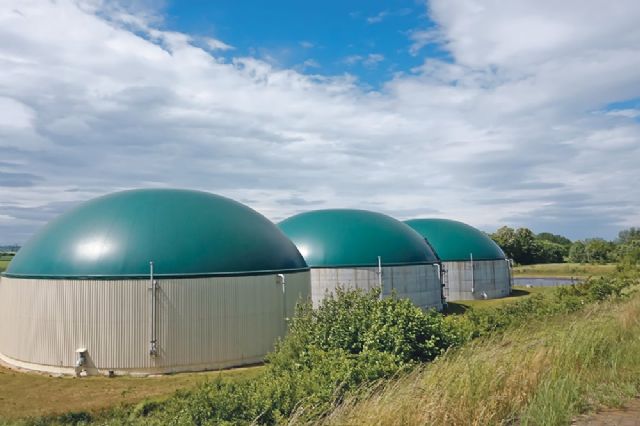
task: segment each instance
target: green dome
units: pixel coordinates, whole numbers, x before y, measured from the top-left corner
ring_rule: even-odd
[[[300,214],[282,221],[279,226],[296,245],[310,267],[376,266],[380,255],[383,266],[432,263],[437,261],[436,257],[420,235],[403,223],[383,214],[362,210],[336,209],[312,211]]]
[[[462,222],[444,219],[412,219],[404,222],[414,229],[425,238],[442,261],[458,261],[469,260],[472,253],[474,260],[489,260],[506,259],[505,255],[498,245],[485,234],[479,230]]]
[[[145,189],[118,192],[88,201],[52,221],[23,246],[9,265],[5,275],[14,277],[89,278],[147,277],[149,273],[149,261],[154,261],[154,273],[159,276],[188,276],[237,275],[307,269],[304,260],[292,242],[268,219],[246,206],[227,198],[204,192],[168,189]]]

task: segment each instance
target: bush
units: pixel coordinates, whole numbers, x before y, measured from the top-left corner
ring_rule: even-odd
[[[319,308],[314,310],[309,303],[299,305],[287,336],[277,344],[275,351],[267,357],[267,365],[263,374],[254,380],[240,383],[219,379],[202,385],[191,391],[178,393],[160,408],[156,405],[138,407],[128,420],[149,424],[247,424],[251,423],[270,424],[282,423],[294,413],[303,419],[316,419],[364,383],[392,376],[418,363],[432,360],[454,345],[462,342],[463,336],[452,322],[446,321],[443,315],[434,311],[423,311],[408,300],[400,300],[395,297],[381,299],[379,289],[368,292],[337,289],[336,293],[327,297]]]

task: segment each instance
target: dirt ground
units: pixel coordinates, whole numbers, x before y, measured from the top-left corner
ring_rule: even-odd
[[[640,399],[636,399],[631,401],[622,408],[604,409],[594,414],[582,417],[575,420],[572,424],[578,426],[633,426],[640,425]]]

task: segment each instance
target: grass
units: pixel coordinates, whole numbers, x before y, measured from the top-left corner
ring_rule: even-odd
[[[241,368],[217,372],[185,373],[150,377],[121,377],[109,378],[100,376],[83,378],[63,377],[55,377],[34,373],[17,372],[0,366],[0,423],[28,417],[49,416],[72,412],[84,411],[94,413],[119,405],[129,405],[148,398],[160,398],[167,397],[179,389],[189,388],[219,375],[236,380],[245,380],[255,377],[262,371],[262,367]]]
[[[568,277],[585,278],[591,276],[601,276],[614,272],[616,268],[616,264],[590,264],[568,263],[553,263],[551,264],[542,264],[518,266],[513,268],[514,276],[517,277]]]
[[[503,298],[484,300],[472,300],[464,301],[448,302],[448,306],[445,313],[450,314],[461,314],[465,312],[470,308],[477,310],[480,309],[492,308],[523,300],[532,295],[537,294],[548,294],[553,291],[553,287],[537,287],[527,288],[517,286],[513,288],[511,295]]]
[[[390,382],[383,382],[365,389],[356,397],[345,402],[322,421],[326,424],[416,425],[420,424],[449,425],[515,424],[530,425],[569,424],[574,415],[603,406],[619,406],[640,392],[640,296],[636,294],[626,302],[605,302],[590,306],[580,312],[531,322],[522,327],[509,330],[503,334],[475,341],[447,354],[431,364],[417,369],[405,376]]]
[[[4,272],[6,270],[8,263],[9,265],[10,260],[8,259],[0,259],[0,272]]]

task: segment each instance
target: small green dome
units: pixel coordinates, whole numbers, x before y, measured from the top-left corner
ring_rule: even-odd
[[[472,253],[474,260],[491,260],[506,259],[505,255],[498,245],[485,234],[479,230],[462,222],[444,219],[412,219],[404,222],[425,238],[434,250],[441,261],[462,261],[469,260]]]
[[[72,278],[104,278],[145,277],[149,275],[149,262],[154,261],[154,273],[159,276],[175,276],[243,275],[249,273],[276,272],[308,268],[292,242],[269,220],[249,207],[227,198],[200,191],[165,189],[141,189],[114,193],[88,201],[52,221],[23,246],[9,265],[5,275],[15,277]]]
[[[432,263],[438,260],[422,237],[402,222],[383,214],[362,210],[340,209],[312,211],[296,215],[283,221],[278,225],[296,245],[310,267],[343,267],[376,266],[380,255],[383,266]]]

